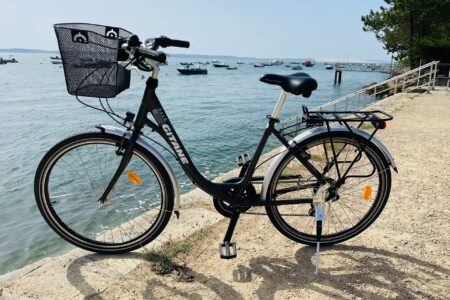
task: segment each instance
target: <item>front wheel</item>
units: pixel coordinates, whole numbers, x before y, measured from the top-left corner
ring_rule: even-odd
[[[308,154],[309,161],[325,178],[332,186],[348,170],[344,183],[333,191],[334,196],[325,203],[325,219],[323,219],[321,244],[330,245],[344,241],[359,234],[370,226],[380,214],[388,199],[391,186],[391,175],[389,165],[381,151],[371,142],[362,138],[354,137],[349,133],[343,132],[331,132],[311,137],[297,146]],[[287,237],[295,241],[309,245],[314,245],[317,241],[314,208],[311,200],[309,203],[277,206],[276,202],[282,200],[305,199],[312,199],[312,195],[316,192],[319,185],[317,180],[296,157],[292,151],[281,160],[274,173],[267,190],[266,200],[273,205],[266,205],[266,211],[271,221],[278,230]],[[338,160],[333,160],[333,147]]]
[[[87,133],[71,137],[54,146],[44,157],[40,163],[35,176],[35,197],[41,214],[52,229],[63,238],[74,245],[89,251],[112,254],[132,251],[147,244],[159,235],[169,221],[173,207],[174,194],[169,176],[160,162],[153,155],[140,145],[136,145],[128,165],[118,180],[106,201],[102,204],[98,200],[113,176],[122,158],[119,149],[123,142],[121,138],[113,135],[101,133]]]

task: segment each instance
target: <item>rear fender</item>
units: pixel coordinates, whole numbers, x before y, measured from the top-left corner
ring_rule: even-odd
[[[277,167],[289,152],[283,147],[279,154],[272,162],[264,178],[261,193],[261,199],[265,200],[267,195],[269,183],[270,183]],[[327,132],[329,130],[324,126],[309,129],[302,132],[290,141],[289,144],[293,143],[298,144],[315,135]],[[394,159],[386,147],[376,138],[372,136],[371,141],[376,147],[378,147],[385,157],[390,166],[397,172],[397,167],[396,167]],[[360,129],[356,128],[352,128],[352,131],[357,135],[366,139],[370,138],[370,134]],[[348,132],[347,127],[343,126],[337,126],[335,127],[330,127],[331,131],[336,132]]]
[[[167,161],[161,153],[152,146],[148,141],[144,139],[140,136],[137,141],[137,145],[138,144],[143,147],[156,157],[160,162],[169,175],[174,192],[175,199],[174,204],[174,210],[178,216],[180,207],[180,195],[179,186],[174,172]],[[103,132],[117,136],[122,137],[125,135],[128,139],[131,137],[131,132],[123,129],[112,126],[106,125],[100,125],[96,127]]]

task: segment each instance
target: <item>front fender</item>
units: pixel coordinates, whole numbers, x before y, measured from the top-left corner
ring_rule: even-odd
[[[138,144],[143,147],[155,156],[160,162],[167,172],[170,178],[173,187],[175,199],[174,204],[174,210],[178,215],[180,208],[180,195],[179,186],[174,172],[165,158],[161,154],[158,150],[153,147],[148,141],[144,139],[140,136],[137,141],[137,145]],[[131,132],[123,129],[112,126],[106,125],[100,125],[96,127],[103,132],[121,137],[125,136],[129,139],[131,136]]]
[[[289,153],[284,146],[280,152],[277,156],[272,162],[268,169],[267,173],[265,175],[261,191],[261,199],[264,200],[266,199],[266,194],[268,190],[269,183],[270,183],[277,167],[283,159]],[[320,127],[316,127],[306,130],[302,132],[289,142],[290,145],[295,141],[296,145],[311,137],[328,131],[324,125]],[[381,150],[390,166],[397,172],[397,168],[394,160],[392,156],[386,147],[376,138],[372,136],[371,141],[372,143]],[[357,135],[367,139],[370,137],[370,134],[360,129],[356,128],[352,128],[352,131]],[[329,128],[334,132],[348,132],[347,127],[343,126],[337,126]]]

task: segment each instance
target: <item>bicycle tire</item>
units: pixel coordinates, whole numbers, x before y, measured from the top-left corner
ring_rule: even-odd
[[[115,155],[110,153],[118,149],[123,141],[121,137],[105,133],[92,132],[76,135],[62,141],[49,150],[41,161],[36,172],[34,187],[37,206],[48,225],[61,237],[70,243],[80,248],[97,253],[114,254],[129,252],[147,244],[157,237],[163,230],[171,217],[174,203],[174,190],[168,173],[158,159],[143,147],[137,144],[134,149],[128,167],[132,166],[138,168],[142,174],[146,176],[144,181],[134,175],[128,178],[128,186],[125,176],[121,176],[112,193],[118,198],[108,200],[102,205],[97,202],[96,183],[103,189],[115,170],[113,163],[116,159]],[[74,184],[82,181],[75,171],[68,177],[64,172],[63,163],[69,165],[69,158],[77,152],[81,161],[80,165],[86,172],[89,183]],[[98,163],[102,180],[93,178],[92,172],[86,170],[86,166],[94,166]],[[71,194],[53,195],[53,189],[58,191],[63,188],[75,192]],[[89,228],[101,228],[103,231],[85,235],[79,232],[83,230],[95,230]],[[123,196],[117,185],[124,181],[123,188],[124,193],[133,190],[135,194]],[[95,145],[96,149],[103,147],[105,153],[92,154]],[[142,180],[140,185],[133,183],[132,178]],[[153,193],[153,186],[161,190]],[[86,151],[86,156],[80,155],[80,151]],[[127,199],[131,198],[140,199],[135,202]],[[144,226],[144,218],[149,224]],[[118,224],[119,216],[121,221],[127,221]],[[118,161],[122,158],[116,153]],[[116,238],[119,231],[121,239]],[[148,222],[148,218],[155,219]],[[89,160],[88,153],[92,156]],[[60,183],[55,178],[64,182]],[[66,183],[72,183],[73,187]],[[109,231],[111,236],[106,235]],[[104,161],[99,161],[103,157]],[[90,186],[93,192],[89,190]]]
[[[358,136],[354,136],[347,132],[333,132],[329,133],[324,133],[311,137],[299,144],[297,149],[303,149],[308,153],[309,150],[319,145],[323,145],[323,151],[326,157],[327,145],[331,138],[335,144],[343,143],[358,148],[364,147],[362,155],[366,155],[368,160],[377,171],[379,184],[376,190],[376,196],[371,199],[372,204],[357,223],[347,228],[341,222],[342,230],[332,233],[329,228],[332,221],[331,214],[325,217],[323,224],[323,231],[321,239],[321,244],[325,246],[339,243],[354,237],[362,232],[370,226],[377,218],[384,208],[389,197],[391,186],[391,177],[390,166],[381,150],[370,141]],[[293,205],[280,206],[274,205],[266,205],[266,211],[272,224],[284,235],[294,241],[308,245],[315,245],[317,242],[317,237],[315,231],[315,220],[314,213],[311,213],[311,204],[305,204],[310,206],[308,213],[305,208],[301,208],[305,213],[297,215],[293,214]],[[267,201],[276,201],[277,188],[280,176],[283,172],[295,158],[294,154],[291,152],[280,161],[268,186],[266,198]],[[303,217],[304,223],[309,222],[304,229],[300,230],[285,220],[290,217]],[[353,203],[340,204],[342,207],[341,211],[348,219],[353,205],[353,211],[357,205],[361,205],[357,201]],[[289,211],[288,217],[283,218],[280,209],[284,207],[288,207]],[[326,204],[331,207],[333,203],[338,203],[343,200],[342,197],[334,202],[328,201]],[[326,232],[327,221],[329,233]],[[339,190],[347,184],[346,181]],[[304,193],[308,192],[305,187]],[[315,159],[312,155],[310,159]],[[295,220],[291,222],[301,222]],[[346,223],[351,223],[347,219]],[[330,207],[327,212],[330,213]],[[298,191],[303,190],[299,188]],[[359,190],[355,188],[356,192]]]

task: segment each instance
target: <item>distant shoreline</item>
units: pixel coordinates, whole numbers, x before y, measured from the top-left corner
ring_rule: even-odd
[[[7,48],[5,49],[0,49],[0,53],[59,53],[59,51],[57,50],[51,50],[33,49],[14,48]]]
[[[238,59],[261,60],[271,60],[275,59],[287,61],[291,60],[293,61],[312,60],[318,62],[326,62],[333,63],[337,62],[360,63],[375,63],[388,64],[388,61],[378,60],[347,59],[333,58],[310,58],[306,57],[300,58],[278,58],[280,57],[270,58],[248,57],[243,56],[225,55],[203,54],[183,54],[169,53],[170,55],[175,57],[190,58],[199,58],[224,59]],[[60,52],[57,50],[29,49],[21,48],[3,48],[5,49],[0,49],[0,53],[43,53],[54,54]]]

